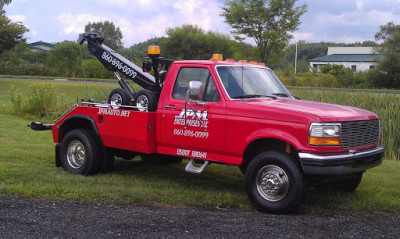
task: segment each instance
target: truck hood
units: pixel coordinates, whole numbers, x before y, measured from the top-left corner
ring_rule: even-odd
[[[303,100],[291,99],[277,98],[279,99],[260,99],[250,100],[246,102],[249,104],[255,105],[261,108],[267,107],[271,107],[279,109],[283,111],[293,111],[301,113],[310,114],[314,115],[318,117],[323,121],[327,122],[342,121],[363,120],[378,119],[377,115],[369,111],[353,107],[340,105],[317,102]]]

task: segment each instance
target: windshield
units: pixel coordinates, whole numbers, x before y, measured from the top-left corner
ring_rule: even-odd
[[[271,70],[266,68],[261,68],[246,66],[217,66],[217,71],[227,93],[231,99],[253,98],[266,97],[276,98],[277,97],[288,97],[292,98],[289,92],[283,85]]]

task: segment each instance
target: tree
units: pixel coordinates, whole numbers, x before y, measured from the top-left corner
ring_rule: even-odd
[[[5,11],[4,10],[0,10],[0,56],[4,51],[12,49],[12,48],[16,45],[21,42],[25,42],[25,39],[23,38],[23,34],[29,30],[19,22],[13,22],[5,15]]]
[[[260,61],[265,62],[268,60],[268,64],[272,64],[270,57],[274,52],[276,56],[285,48],[292,37],[291,32],[296,31],[300,23],[300,17],[306,12],[307,8],[306,4],[296,7],[294,6],[297,0],[226,0],[221,16],[225,16],[225,22],[229,24],[233,29],[232,33],[239,39],[243,39],[243,36],[253,38],[258,48]]]
[[[129,48],[125,48],[120,50],[120,54],[130,60],[141,59],[147,56],[148,47],[151,45],[156,45],[160,46],[164,38],[152,38],[142,42],[133,45]],[[161,54],[164,55],[164,52],[162,48],[161,50]]]
[[[381,45],[376,49],[381,53],[385,55],[383,59],[378,62],[378,69],[380,72],[384,72],[384,74],[376,73],[380,79],[379,81],[375,80],[378,87],[396,88],[400,88],[400,25],[396,25],[392,22],[387,23],[389,24],[380,27],[380,31],[374,36],[377,41],[383,41]]]
[[[0,10],[2,10],[4,6],[4,5],[8,5],[13,1],[11,0],[0,0]]]
[[[78,43],[70,41],[64,41],[60,43],[57,43],[53,49],[49,51],[49,55],[48,62],[49,66],[56,70],[57,73],[61,76],[70,76],[74,77],[81,76],[81,70],[82,72],[81,64],[80,51],[80,47]],[[88,58],[88,56],[84,56],[84,60]]]
[[[113,22],[107,21],[103,22],[95,22],[91,23],[89,22],[85,27],[85,32],[88,32],[95,33],[104,38],[104,43],[111,48],[115,50],[116,50],[122,47],[122,40],[123,36],[121,31],[119,27],[116,28]]]
[[[214,53],[220,53],[226,58],[232,56],[231,46],[233,41],[229,39],[229,36],[209,31],[207,33],[199,27],[191,25],[184,25],[181,27],[169,28],[165,33],[169,36],[161,42],[162,54],[169,58],[178,59],[210,59]]]

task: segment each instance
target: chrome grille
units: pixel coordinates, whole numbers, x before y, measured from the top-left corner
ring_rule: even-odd
[[[379,137],[380,127],[379,120],[367,120],[363,121],[350,121],[341,123],[342,127],[342,148],[348,148],[371,145],[378,143]]]

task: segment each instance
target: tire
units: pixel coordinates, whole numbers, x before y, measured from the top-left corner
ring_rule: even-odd
[[[302,198],[304,190],[304,181],[302,172],[297,164],[292,157],[285,153],[274,151],[266,151],[256,156],[249,164],[246,171],[246,189],[250,200],[256,207],[259,211],[277,214],[289,213],[294,211],[298,206]]]
[[[129,105],[131,100],[126,90],[121,88],[115,88],[117,89],[113,89],[109,95],[108,99],[108,103],[112,106],[115,107],[115,106],[117,107],[121,105]]]
[[[141,90],[137,92],[135,96],[135,100],[134,105],[138,107],[143,107],[138,111],[147,111],[151,112],[156,111],[157,107],[157,102],[155,94],[152,91],[148,90]]]
[[[358,172],[360,173],[355,173],[350,175],[344,176],[346,178],[341,180],[328,182],[320,185],[318,187],[323,189],[330,190],[334,190],[346,192],[354,192],[361,182],[363,174],[363,172]]]
[[[60,153],[61,165],[63,169],[72,173],[77,174],[85,175],[86,176],[95,174],[99,172],[102,162],[102,148],[99,143],[96,136],[90,130],[84,129],[74,129],[66,134],[62,141],[61,146]]]

